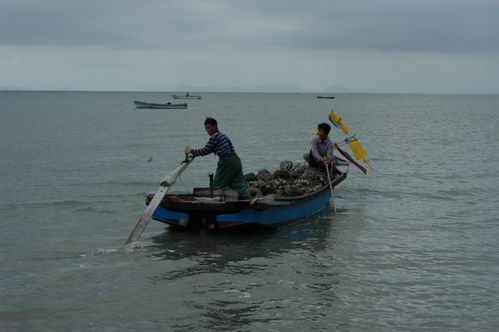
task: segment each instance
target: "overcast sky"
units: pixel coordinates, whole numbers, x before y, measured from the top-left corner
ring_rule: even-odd
[[[277,0],[142,0],[0,0],[0,88],[100,90],[172,90],[180,85],[229,89],[233,87],[253,88],[257,86],[293,84],[306,90],[321,91],[331,86],[342,85],[356,92],[439,93],[499,93],[499,0],[319,0],[315,1]]]

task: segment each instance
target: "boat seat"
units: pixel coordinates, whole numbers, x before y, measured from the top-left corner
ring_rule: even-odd
[[[207,204],[214,203],[212,204],[222,203],[223,201],[222,197],[218,196],[213,196],[215,197],[194,197],[194,203],[196,202],[209,203]]]

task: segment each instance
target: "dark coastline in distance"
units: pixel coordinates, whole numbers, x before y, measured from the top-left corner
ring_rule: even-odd
[[[291,92],[257,91],[196,91],[196,93],[203,94],[306,94],[314,95],[321,94],[335,94],[335,96],[348,95],[409,95],[420,96],[424,95],[447,96],[494,96],[499,95],[499,92],[495,93],[458,93],[460,92],[453,93],[431,92],[331,92],[317,91],[297,92],[289,91]],[[174,90],[118,90],[76,90],[64,89],[60,90],[24,89],[0,89],[0,92],[13,92],[20,93],[24,92],[37,93],[47,92],[54,93],[181,93],[186,91]]]

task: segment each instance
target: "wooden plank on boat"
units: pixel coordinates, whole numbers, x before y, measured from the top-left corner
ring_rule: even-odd
[[[236,199],[239,197],[239,193],[233,189],[229,188],[215,188],[213,191],[213,195],[216,197],[222,197],[225,199]],[[193,192],[194,196],[199,197],[208,197],[210,194],[210,189],[208,188],[193,188]]]

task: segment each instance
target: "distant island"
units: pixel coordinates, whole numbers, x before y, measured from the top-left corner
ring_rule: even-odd
[[[239,86],[222,87],[204,86],[193,86],[184,84],[176,86],[176,88],[172,91],[189,91],[212,92],[263,92],[286,93],[354,93],[354,91],[342,85],[336,84],[320,90],[310,90],[302,88],[292,83],[285,84],[270,84],[260,85],[250,88]]]
[[[342,85],[336,84],[323,89],[315,90],[305,89],[293,83],[287,83],[283,84],[265,84],[252,87],[236,86],[221,87],[211,86],[199,86],[183,84],[177,85],[174,89],[168,88],[141,88],[123,91],[110,89],[104,90],[95,90],[95,92],[122,92],[143,91],[158,92],[163,91],[187,93],[188,92],[238,92],[261,93],[317,93],[321,94],[342,93],[354,93],[356,92]],[[0,91],[72,91],[77,92],[84,91],[88,92],[91,90],[82,90],[66,87],[58,89],[44,89],[21,86],[1,86]]]

